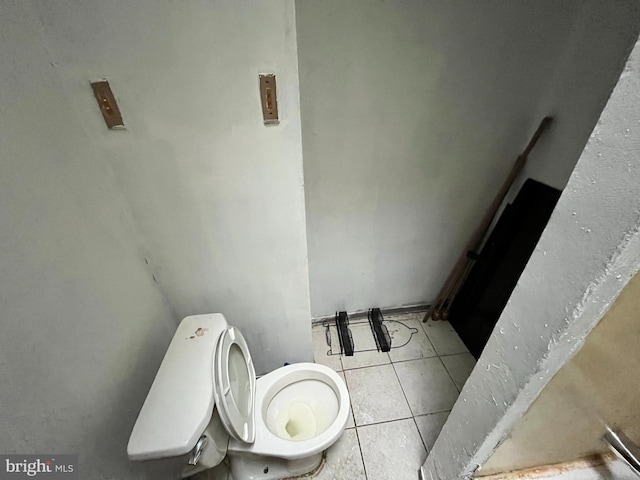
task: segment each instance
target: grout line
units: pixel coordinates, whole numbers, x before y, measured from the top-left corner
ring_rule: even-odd
[[[410,416],[388,420],[369,423],[361,425],[356,425],[357,428],[369,427],[370,426],[379,425],[387,423],[391,423],[399,421],[407,420],[414,417],[412,413]],[[442,413],[440,412],[433,412],[436,413]]]
[[[419,436],[421,440],[427,454],[427,458],[429,454],[429,449],[428,449],[423,437],[422,436],[418,427],[415,416],[412,417],[412,418],[416,427]],[[424,460],[422,463],[424,464]]]
[[[347,391],[349,395],[350,415],[352,419],[353,423],[353,427],[349,427],[352,428],[356,428],[355,415],[353,411],[352,397],[346,377],[346,375],[342,372],[341,372],[344,379],[345,384],[347,388]]]
[[[460,355],[464,355],[470,352],[460,352],[462,353],[447,354],[441,355],[435,354],[431,356],[414,358],[394,361],[390,360],[390,362],[370,365],[365,365],[356,367],[346,368],[345,369],[343,364],[341,370],[333,370],[339,372],[343,372],[357,370],[361,370],[367,368],[379,367],[392,364],[404,363],[414,361],[432,359],[442,357],[450,357]],[[343,362],[339,358],[341,364]]]
[[[422,330],[424,334],[427,339],[428,343],[436,354],[436,355],[438,354],[434,344],[433,341],[432,341],[423,326],[422,329]],[[423,323],[422,325],[424,325]]]
[[[449,377],[454,385],[454,386],[458,392],[458,397],[460,396],[461,390],[453,378],[451,374],[448,370],[445,364],[440,356],[438,356],[438,358],[443,366]],[[456,401],[457,403],[457,398]]]
[[[355,413],[353,409],[353,405],[350,400],[351,409],[353,413],[353,420],[365,476],[368,480],[367,465],[363,454],[362,447],[359,436],[359,429],[370,426],[377,425],[411,419],[415,427],[422,445],[427,456],[429,455],[429,450],[426,445],[425,441],[421,434],[416,420],[416,416],[412,410],[405,391],[399,377],[394,364],[415,360],[434,358],[439,358],[437,354],[433,357],[421,357],[417,359],[399,361],[394,363],[389,356],[390,363],[386,364],[370,365],[348,369],[344,369],[344,364],[342,373],[347,384],[347,388],[351,401],[351,392],[346,377],[346,371],[358,370],[388,365],[392,367],[395,375],[399,384],[409,410],[411,416],[386,421],[369,423],[365,425],[357,425],[355,418]],[[436,414],[441,412],[430,412],[424,415]],[[428,342],[433,346],[427,335]],[[447,374],[451,377],[445,367]],[[443,410],[444,413],[450,410]],[[456,389],[455,381],[453,382]],[[440,359],[440,362],[444,365]]]
[[[449,353],[444,353],[442,354],[438,353],[434,343],[427,332],[425,325],[427,324],[423,323],[423,329],[434,350],[437,354],[439,356],[446,356],[457,355],[467,353],[471,354],[470,353],[468,349],[465,344],[464,344],[455,330],[453,332],[457,338],[461,341],[465,349],[465,350],[461,352]]]
[[[432,355],[434,356],[425,357],[421,357],[412,359],[400,360],[396,361],[392,361],[393,364],[404,363],[415,361],[433,359],[439,356],[436,354]]]
[[[349,394],[350,412],[353,422],[353,427],[352,427],[355,432],[359,450],[364,473],[365,477],[365,480],[368,480],[368,476],[366,470],[366,466],[363,453],[362,452],[357,425],[355,419],[355,415],[352,402],[351,401],[352,397],[348,382],[347,381],[346,376],[343,371],[344,380],[347,387],[347,390]]]
[[[464,353],[455,354],[441,355],[435,354],[431,356],[425,357],[421,357],[409,359],[393,361],[391,359],[389,363],[384,363],[369,365],[365,365],[356,367],[346,368],[345,369],[343,365],[343,372],[355,370],[359,370],[367,368],[379,367],[391,364],[403,363],[408,362],[421,360],[432,359],[443,356],[448,356],[461,355],[468,352],[462,352]]]
[[[465,352],[454,353],[450,353],[438,355],[438,356],[443,357],[447,357],[459,355],[470,354],[470,352],[468,351],[463,351]],[[474,359],[475,361],[475,356]]]
[[[381,366],[388,365],[392,363],[389,358],[389,362],[385,363],[369,365],[367,365],[355,367],[345,369],[342,371],[360,370],[360,369],[376,367]]]
[[[367,470],[366,465],[362,451],[362,447],[360,442],[359,435],[357,427],[354,428],[356,435],[362,463],[365,476],[365,480],[368,480]]]
[[[424,326],[426,324],[422,324],[424,333],[427,338],[433,349],[436,354],[437,355],[439,356],[438,350],[435,346],[435,344],[431,339]]]
[[[424,439],[423,439],[417,424],[414,413],[409,402],[403,387],[400,379],[395,368],[394,364],[392,363],[393,368],[395,374],[397,378],[406,401],[410,411],[412,415],[411,418],[414,424],[419,437],[426,452],[428,457],[429,451],[426,446]]]
[[[400,379],[398,374],[393,363],[392,362],[392,367],[402,391],[404,397],[412,417],[416,416],[415,415],[412,409],[409,401],[402,385],[401,379]]]
[[[425,447],[425,448],[427,452],[427,457],[428,457],[431,450],[427,446],[418,426],[416,420],[417,416],[413,417],[415,424],[416,422],[416,427]],[[423,415],[417,415],[421,417],[424,416],[432,415],[440,413],[449,413],[452,411],[450,410],[446,410],[439,412],[435,412]],[[437,438],[441,432],[444,425],[443,425],[438,432],[437,436],[436,434],[436,440]],[[446,419],[445,422],[446,424]]]

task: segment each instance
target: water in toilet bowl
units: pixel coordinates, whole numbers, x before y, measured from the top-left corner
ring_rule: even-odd
[[[276,421],[277,435],[282,438],[298,441],[306,440],[316,436],[317,428],[316,413],[310,405],[300,401],[296,401],[286,408],[282,410]]]
[[[339,405],[338,399],[333,389],[323,382],[316,380],[303,380],[289,385],[278,392],[271,401],[266,411],[266,422],[268,427],[273,433],[281,438],[294,441],[302,441],[310,439],[324,432],[335,419],[338,413]]]

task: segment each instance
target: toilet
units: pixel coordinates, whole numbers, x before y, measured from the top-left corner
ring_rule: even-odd
[[[183,478],[212,468],[210,478],[229,480],[273,480],[302,475],[311,472],[321,464],[323,452],[338,440],[345,428],[349,413],[349,395],[344,381],[331,368],[313,363],[288,364],[257,379],[247,343],[239,330],[229,325],[221,313],[185,317],[181,322],[169,346],[133,428],[127,448],[130,460],[148,460],[184,456]]]

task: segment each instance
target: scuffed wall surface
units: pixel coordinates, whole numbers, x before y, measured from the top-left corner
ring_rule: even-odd
[[[616,87],[586,147],[547,227],[490,339],[423,468],[427,479],[449,479],[470,474],[489,457],[500,441],[504,439],[553,376],[580,347],[586,337],[640,266],[640,197],[637,186],[640,182],[640,165],[636,154],[640,149],[640,110],[638,104],[640,89],[640,47],[635,47]]]
[[[219,312],[245,333],[258,373],[265,373],[287,362],[311,360],[311,342],[295,20],[293,0],[228,2],[199,0],[184,2],[145,0],[135,1],[33,1],[33,7],[43,27],[42,36],[69,100],[67,106],[82,124],[83,143],[112,168],[120,190],[130,207],[142,242],[148,251],[150,267],[178,316]],[[127,132],[106,132],[87,83],[103,76],[108,77],[124,117]],[[280,125],[263,125],[258,85],[258,73],[277,73]]]
[[[498,448],[483,466],[482,473],[487,474],[571,461],[593,454],[608,451],[607,446],[601,439],[606,426],[621,428],[632,441],[640,445],[640,411],[637,407],[640,393],[640,350],[637,343],[640,338],[640,275],[636,275],[628,284],[597,326],[589,335],[583,347],[556,375],[545,388],[505,441]]]
[[[172,478],[172,469],[166,465],[130,463],[126,454],[127,439],[178,321],[156,284],[133,231],[131,213],[118,191],[113,172],[99,152],[89,142],[79,119],[74,115],[41,36],[41,26],[25,2],[0,2],[0,249],[0,453],[37,454],[80,454],[79,479]]]
[[[563,188],[618,77],[622,52],[638,33],[639,6],[634,0],[612,3],[595,0],[490,2],[401,0],[374,2],[367,0],[297,0],[297,19],[312,314],[320,317],[341,310],[355,311],[373,306],[390,307],[432,302],[459,253],[544,115],[552,115],[557,120],[539,142],[520,181],[530,176],[558,188]]]

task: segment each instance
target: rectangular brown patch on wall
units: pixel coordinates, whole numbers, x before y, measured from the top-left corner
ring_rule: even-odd
[[[265,124],[275,123],[279,123],[276,84],[276,76],[273,74],[267,74],[263,75],[259,75],[260,90],[260,94],[262,106],[263,118]]]
[[[91,82],[92,89],[106,124],[109,129],[113,129],[124,128],[123,120],[119,109],[109,84],[107,81]]]

